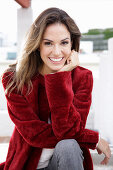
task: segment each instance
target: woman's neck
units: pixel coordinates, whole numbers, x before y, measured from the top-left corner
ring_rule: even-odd
[[[39,73],[44,76],[44,75],[48,74],[55,73],[55,71],[51,71],[43,66],[40,66],[38,70]]]

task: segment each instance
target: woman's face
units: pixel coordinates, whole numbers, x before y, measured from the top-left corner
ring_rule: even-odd
[[[45,31],[40,45],[40,53],[41,59],[42,59],[44,64],[43,65],[41,72],[43,75],[46,74],[52,73],[56,72],[61,69],[64,65],[71,52],[71,40],[70,33],[67,29],[65,25],[60,23],[56,23],[48,26]]]

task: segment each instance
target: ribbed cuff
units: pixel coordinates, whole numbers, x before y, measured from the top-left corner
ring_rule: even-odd
[[[96,145],[96,149],[98,147],[98,143],[99,143],[101,137],[99,133],[99,137],[98,142]]]

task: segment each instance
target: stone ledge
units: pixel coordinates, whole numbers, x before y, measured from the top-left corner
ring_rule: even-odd
[[[0,144],[5,143],[9,143],[10,139],[10,136],[5,136],[7,137],[0,137]]]

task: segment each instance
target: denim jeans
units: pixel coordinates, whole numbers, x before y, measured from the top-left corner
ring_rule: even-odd
[[[52,157],[49,163],[48,167],[40,169],[41,170],[84,170],[83,165],[83,161],[84,159],[82,150],[81,150],[79,145],[76,140],[72,139],[65,139],[67,140],[62,140],[59,142],[58,142],[56,146]]]

